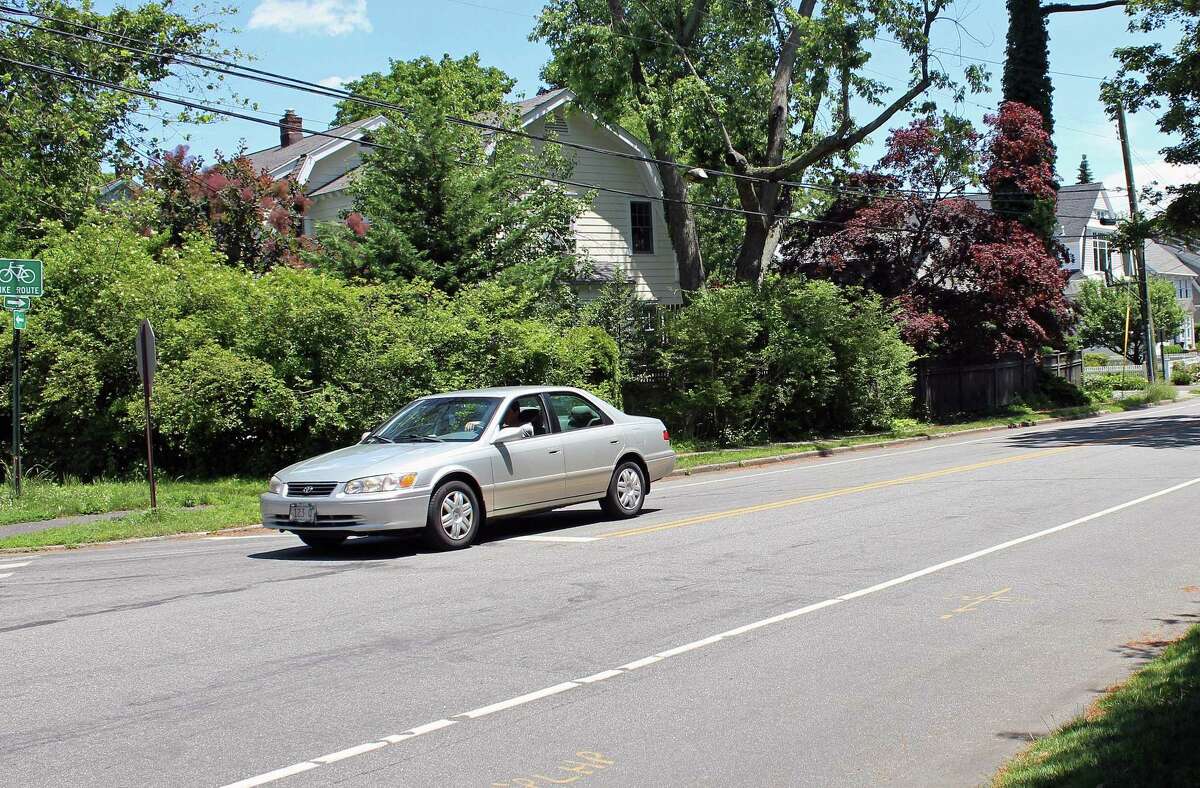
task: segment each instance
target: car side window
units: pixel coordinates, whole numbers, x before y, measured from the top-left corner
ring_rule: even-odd
[[[604,418],[597,408],[582,397],[569,393],[554,393],[547,396],[561,432],[568,432],[604,424]]]
[[[538,395],[528,395],[517,398],[510,403],[503,416],[502,426],[518,426],[526,424],[532,425],[535,436],[550,434],[550,423],[546,416],[545,409]]]

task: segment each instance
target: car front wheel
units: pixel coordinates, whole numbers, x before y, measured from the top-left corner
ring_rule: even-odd
[[[613,517],[629,518],[637,516],[642,510],[647,486],[644,473],[638,464],[632,461],[625,461],[618,465],[612,476],[606,497],[600,501],[603,510]]]
[[[426,529],[426,539],[434,548],[444,550],[465,548],[471,544],[478,532],[483,513],[477,497],[471,486],[461,481],[450,481],[439,486],[430,499]]]

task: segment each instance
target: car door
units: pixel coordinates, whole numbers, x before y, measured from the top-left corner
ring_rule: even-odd
[[[602,496],[607,489],[617,459],[624,449],[624,429],[607,418],[598,407],[583,396],[570,392],[553,392],[545,396],[562,439],[565,496],[569,498],[590,495]]]
[[[520,408],[524,422],[533,425],[535,435],[529,437],[493,445],[492,463],[493,475],[493,511],[532,507],[564,498],[564,457],[561,437],[549,429],[549,420],[540,397],[532,395],[517,398],[514,403]]]

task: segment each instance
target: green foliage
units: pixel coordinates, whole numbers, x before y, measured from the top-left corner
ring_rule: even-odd
[[[1162,351],[1168,355],[1185,353],[1186,349],[1181,345],[1173,343],[1163,344]]]
[[[472,118],[482,113],[499,113],[506,95],[517,82],[498,68],[481,66],[478,53],[472,53],[456,60],[445,54],[438,62],[426,56],[407,61],[390,60],[388,73],[376,72],[368,73],[346,84],[344,89],[358,96],[408,107],[433,101],[449,114],[459,117]],[[338,101],[335,126],[380,114],[380,109],[360,102]]]
[[[1110,363],[1110,358],[1108,355],[1101,353],[1084,353],[1083,360],[1085,366],[1090,367],[1105,366]]]
[[[1079,317],[1078,334],[1084,346],[1102,346],[1118,354],[1123,352],[1126,340],[1126,314],[1129,309],[1128,355],[1135,365],[1143,362],[1143,337],[1140,328],[1141,314],[1140,301],[1133,283],[1120,287],[1110,287],[1099,281],[1090,279],[1083,282],[1076,300]],[[1152,319],[1156,331],[1170,335],[1178,333],[1186,316],[1177,301],[1173,284],[1166,279],[1151,277],[1148,284]]]
[[[1193,368],[1186,365],[1177,364],[1172,366],[1171,373],[1171,383],[1175,385],[1189,385],[1193,383],[1195,379]]]
[[[28,372],[23,385],[29,459],[58,473],[86,477],[127,474],[141,459],[142,408],[131,348],[139,321],[149,317],[158,337],[160,364],[154,403],[163,472],[174,474],[268,473],[291,460],[346,443],[413,398],[433,392],[478,386],[536,383],[584,386],[607,398],[616,398],[619,372],[617,346],[601,328],[539,318],[541,294],[490,281],[452,297],[420,282],[362,287],[315,272],[280,267],[260,277],[228,265],[207,237],[189,235],[178,249],[138,233],[139,224],[116,212],[92,215],[74,231],[52,226],[40,254],[55,284],[38,305],[24,334]]]
[[[143,104],[124,93],[100,88],[74,79],[63,79],[7,63],[0,63],[0,92],[5,97],[0,112],[0,252],[25,250],[38,235],[38,222],[50,218],[72,225],[94,202],[105,179],[100,163],[125,169],[137,159],[132,145],[150,142],[147,126],[133,113]],[[138,89],[148,89],[175,72],[179,78],[172,82],[176,91],[211,93],[219,79],[196,70],[174,69],[170,55],[148,55],[106,46],[94,40],[81,41],[15,24],[15,19],[6,24],[0,39],[0,56]],[[171,49],[224,55],[215,42],[222,11],[193,19],[176,12],[172,3],[150,2],[133,8],[117,7],[108,14],[93,9],[93,4],[48,0],[30,0],[22,5],[31,11],[66,21],[51,26],[59,31],[80,32],[68,23],[91,26],[107,32],[168,44]],[[179,119],[204,119],[189,111]]]
[[[759,291],[745,285],[707,289],[671,317],[661,363],[666,372],[664,419],[683,433],[733,444],[752,436],[787,438],[819,430],[885,427],[895,418],[909,415],[914,352],[900,340],[895,323],[877,298],[843,290],[828,282],[802,282],[788,278],[770,278]]]
[[[1053,407],[1071,407],[1089,404],[1090,398],[1087,392],[1064,378],[1043,371],[1039,368],[1037,394]]]
[[[1084,393],[1092,403],[1104,403],[1108,402],[1112,399],[1114,390],[1112,381],[1108,375],[1103,376],[1097,376],[1085,377],[1083,382],[1081,388]]]
[[[1077,184],[1085,184],[1094,182],[1094,176],[1091,170],[1086,154],[1083,153],[1077,175]]]
[[[546,287],[571,277],[579,266],[571,226],[590,200],[568,196],[561,187],[528,174],[538,173],[565,178],[571,167],[556,145],[536,151],[528,140],[505,135],[491,137],[449,122],[444,109],[426,100],[404,116],[394,116],[372,136],[379,147],[367,152],[361,173],[350,186],[355,212],[347,218],[347,226],[323,225],[317,233],[325,249],[307,258],[318,268],[352,278],[381,282],[422,278],[450,293],[500,275],[503,280]]]
[[[1009,19],[1002,85],[1004,101],[1015,101],[1033,108],[1041,114],[1045,131],[1053,133],[1052,98],[1053,86],[1049,73],[1049,37],[1046,18],[1042,12],[1042,0],[1006,0]]]
[[[1108,373],[1101,375],[1087,377],[1085,380],[1095,388],[1106,387],[1113,391],[1138,391],[1145,390],[1149,384],[1144,375],[1134,371],[1123,373]]]

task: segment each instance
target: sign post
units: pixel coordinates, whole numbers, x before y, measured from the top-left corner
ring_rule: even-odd
[[[156,351],[156,339],[149,320],[144,319],[139,328],[136,341],[137,368],[143,387],[145,414],[145,431],[148,466],[147,472],[150,489],[151,509],[157,509],[156,492],[156,482],[154,472],[151,407],[151,396],[157,360]]]
[[[20,332],[26,328],[26,312],[31,306],[31,298],[43,296],[43,270],[41,261],[32,260],[0,259],[0,294],[5,309],[12,312],[13,320],[12,431],[12,475],[14,496],[21,496],[22,463],[21,436],[21,349]]]

